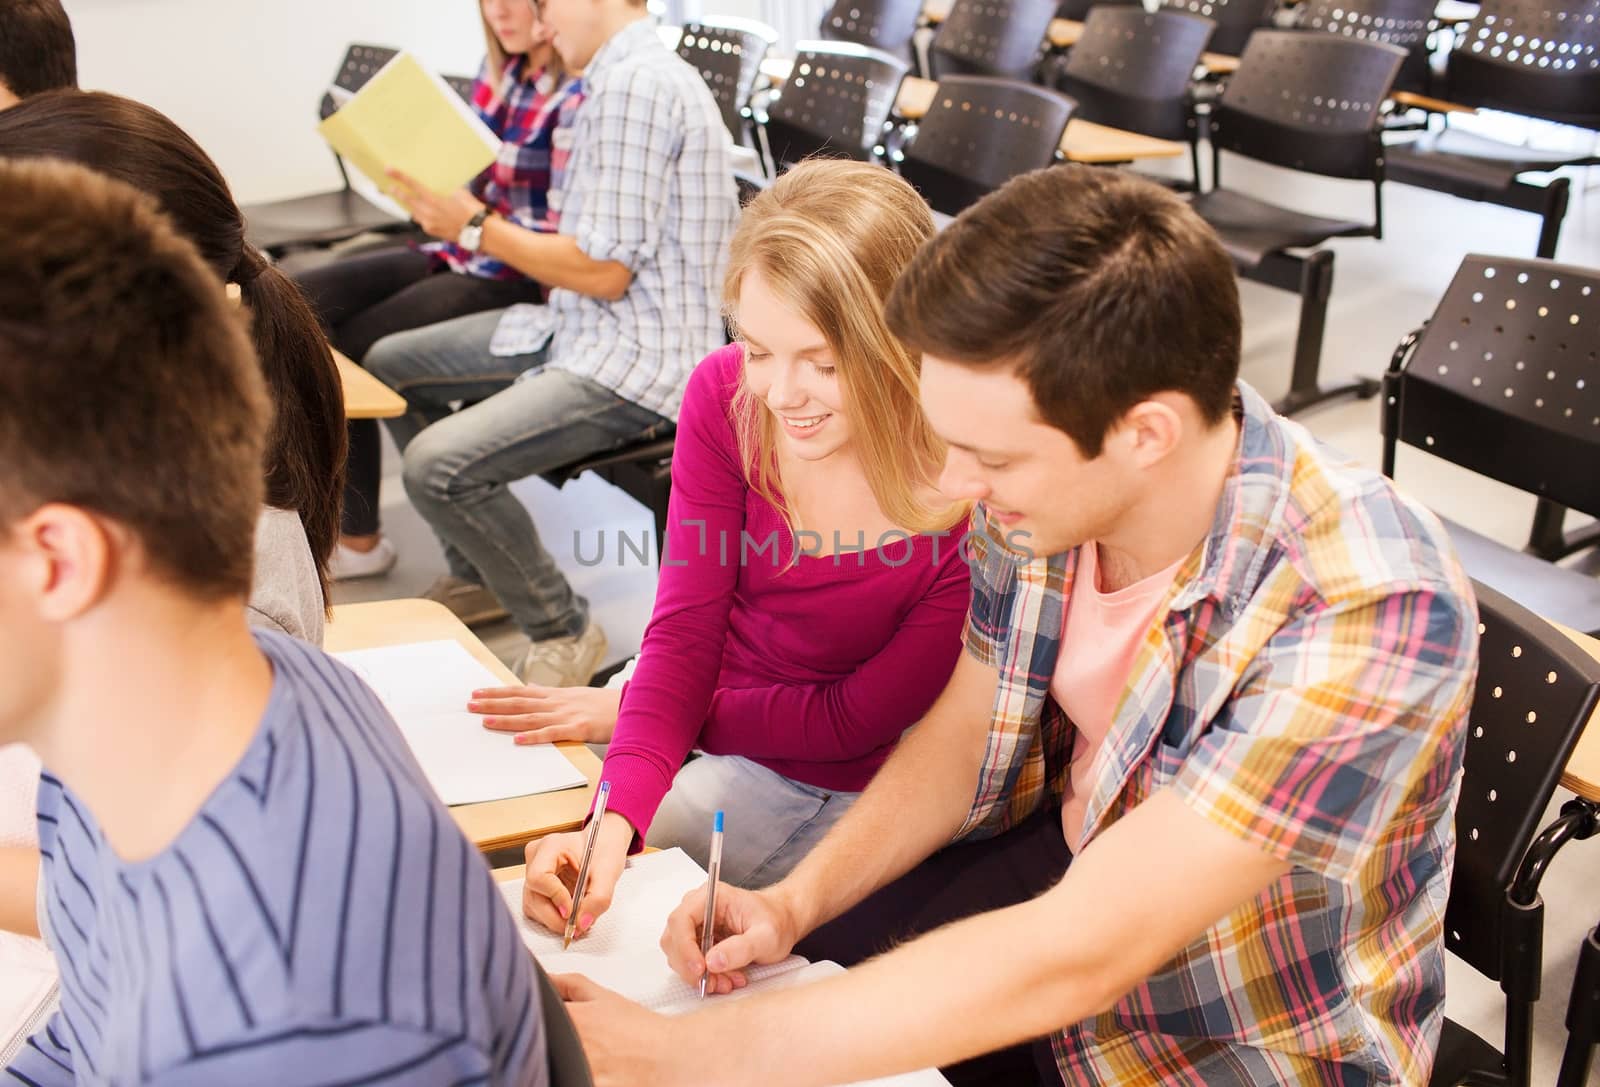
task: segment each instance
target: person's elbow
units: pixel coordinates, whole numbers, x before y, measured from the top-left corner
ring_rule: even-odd
[[[633,273],[627,266],[615,261],[596,262],[591,274],[591,294],[595,297],[608,302],[620,301],[625,295],[632,283]]]

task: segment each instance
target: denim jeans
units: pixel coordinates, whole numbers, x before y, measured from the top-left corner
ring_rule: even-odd
[[[386,337],[370,350],[365,367],[406,399],[409,411],[387,423],[404,456],[404,482],[408,496],[440,538],[451,574],[488,586],[527,635],[534,641],[582,633],[588,619],[587,602],[573,591],[542,542],[526,509],[509,490],[510,483],[663,433],[672,423],[590,380],[563,371],[544,370],[517,381],[519,374],[543,361],[542,353],[506,358],[493,357],[487,348],[501,313],[494,310]],[[471,405],[452,412],[458,400]]]
[[[785,877],[824,836],[860,794],[832,792],[791,780],[750,760],[735,756],[703,755],[685,764],[678,772],[646,835],[647,844],[661,848],[680,847],[704,868],[709,860],[709,844],[715,811],[724,810],[726,822],[721,878],[731,884],[754,888],[770,885]]]

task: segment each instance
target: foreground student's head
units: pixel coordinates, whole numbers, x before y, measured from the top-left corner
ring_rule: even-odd
[[[297,286],[246,242],[244,219],[215,163],[183,130],[158,111],[132,100],[98,92],[58,91],[35,96],[0,115],[0,157],[19,159],[46,157],[77,162],[152,195],[219,278],[239,285],[256,350],[276,408],[265,464],[268,505],[299,513],[326,589],[326,563],[337,539],[346,454],[346,428],[341,384],[322,327]]]
[[[261,460],[270,409],[242,318],[189,242],[179,237],[149,198],[89,170],[65,163],[0,161],[0,465],[0,695],[0,741],[25,737],[47,720],[74,645],[137,645],[155,614],[243,601],[250,587],[253,533],[262,497]]]
[[[556,59],[550,44],[551,32],[541,19],[537,0],[480,0],[480,12],[483,23],[491,74],[496,80],[501,76],[509,57],[527,56],[533,69],[543,69]]]
[[[597,52],[619,28],[645,14],[646,0],[540,0],[539,7],[541,20],[551,31],[553,44],[567,67],[573,70],[586,68]]]
[[[724,287],[725,307],[745,349],[740,398],[741,439],[756,487],[767,491],[778,457],[814,462],[845,453],[858,460],[884,513],[907,528],[947,528],[951,519],[947,508],[931,514],[916,490],[929,482],[944,452],[918,407],[918,364],[914,352],[890,331],[883,308],[893,284],[934,227],[927,205],[906,181],[879,167],[839,160],[812,160],[789,170],[747,206],[732,241]]]
[[[1107,535],[1134,503],[1145,502],[1175,460],[1229,419],[1240,353],[1240,314],[1233,266],[1214,234],[1184,202],[1155,184],[1118,171],[1064,165],[1023,175],[969,209],[912,260],[888,303],[890,325],[923,355],[921,397],[931,425],[951,445],[939,486],[951,497],[983,501],[1009,531],[1026,532],[1034,553],[1055,553]]]
[[[58,0],[0,0],[0,111],[35,94],[54,89],[77,87],[77,77],[75,41],[69,18]]]

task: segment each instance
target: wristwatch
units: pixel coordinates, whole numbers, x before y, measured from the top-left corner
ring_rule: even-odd
[[[475,253],[481,247],[484,224],[491,213],[490,209],[486,207],[479,210],[467,223],[462,229],[456,243],[464,250]]]

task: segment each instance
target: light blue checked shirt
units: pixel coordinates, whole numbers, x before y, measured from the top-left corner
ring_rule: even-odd
[[[650,20],[642,19],[616,34],[596,54],[583,76],[586,98],[573,125],[573,150],[562,188],[551,193],[552,210],[560,213],[560,233],[573,237],[582,251],[595,260],[621,262],[634,273],[623,299],[611,302],[564,289],[551,290],[547,306],[518,305],[505,312],[491,344],[492,354],[509,357],[549,348],[543,365],[583,376],[660,415],[675,419],[688,377],[697,361],[724,343],[719,299],[728,246],[739,213],[727,132],[714,99],[698,73],[664,46]]]

